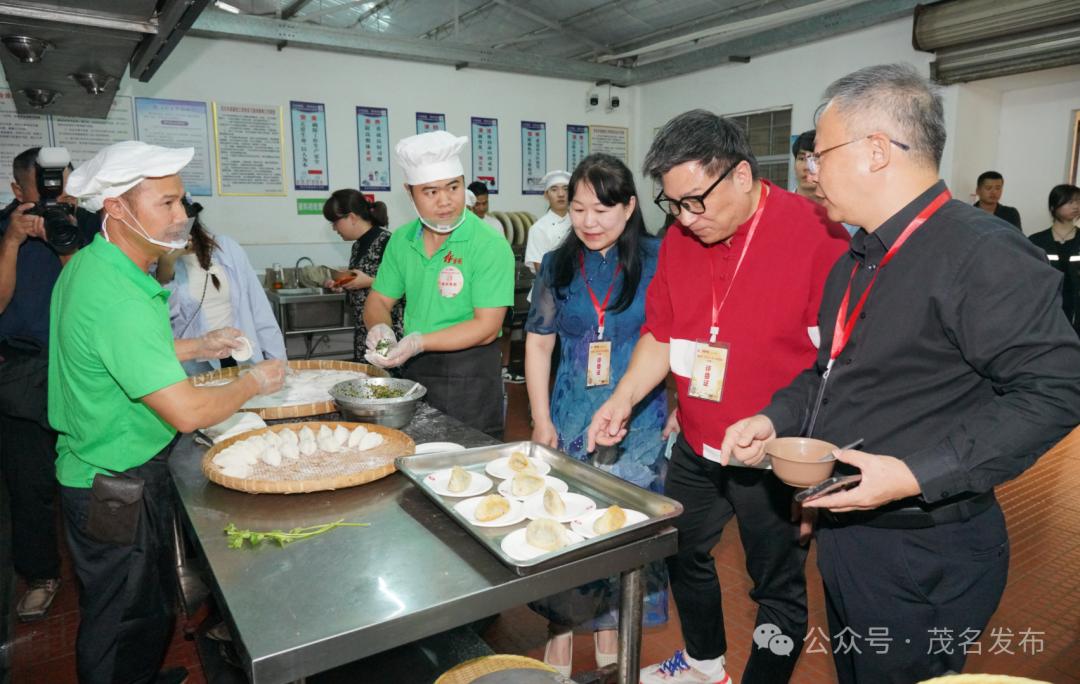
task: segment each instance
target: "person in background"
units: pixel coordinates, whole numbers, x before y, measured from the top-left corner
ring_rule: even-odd
[[[505,232],[500,221],[490,214],[490,201],[489,190],[486,184],[481,181],[474,181],[467,186],[467,191],[472,193],[474,198],[473,204],[468,205],[477,216],[494,229],[500,235],[505,236]]]
[[[57,488],[54,471],[56,435],[47,422],[46,387],[48,374],[49,302],[55,283],[71,255],[58,254],[47,240],[43,218],[29,212],[39,200],[36,162],[40,148],[34,146],[13,158],[13,202],[0,213],[0,452],[0,471],[9,494],[11,521],[11,545],[14,568],[29,586],[16,605],[16,614],[22,622],[44,619],[61,584],[56,515]],[[79,246],[88,245],[101,223],[95,214],[77,207],[74,217],[79,227]],[[65,193],[57,199],[73,205],[77,202]],[[64,171],[65,184],[71,167]]]
[[[502,437],[504,392],[501,376],[501,353],[498,343],[507,307],[514,305],[514,258],[509,243],[465,207],[465,187],[460,152],[469,140],[441,130],[403,138],[394,149],[405,175],[405,186],[419,218],[394,230],[364,308],[364,319],[369,331],[366,340],[367,360],[383,368],[402,367],[402,376],[426,386],[428,404],[491,436]],[[404,336],[399,339],[392,329],[392,309],[404,298]]]
[[[251,265],[243,248],[229,236],[210,233],[201,221],[202,205],[184,197],[183,204],[186,215],[193,219],[190,240],[186,248],[165,253],[157,262],[155,277],[169,292],[170,319],[174,335],[177,339],[199,338],[213,330],[224,328],[238,328],[250,344],[253,362],[286,358],[284,337],[276,320],[262,284]],[[190,376],[219,368],[236,366],[237,362],[231,356],[220,359],[190,360],[182,364]]]
[[[777,436],[807,435],[839,445],[862,438],[864,450],[836,450],[838,474],[862,474],[856,486],[804,502],[804,510],[819,511],[817,559],[824,586],[833,659],[840,684],[924,681],[963,670],[967,653],[994,615],[1006,585],[1010,554],[1007,527],[993,488],[1023,473],[1051,446],[1080,423],[1080,342],[1060,312],[1060,276],[1047,265],[1042,253],[1011,226],[951,196],[938,171],[946,141],[944,107],[939,90],[909,64],[868,66],[838,79],[827,88],[811,165],[831,218],[848,220],[862,227],[826,279],[820,305],[821,345],[816,359],[759,412],[728,427],[720,458],[760,464],[768,441]],[[842,647],[848,636],[877,634],[888,638],[888,649]],[[941,634],[956,637],[955,648],[937,648]]]
[[[655,204],[679,218],[661,244],[656,273],[647,292],[644,326],[629,365],[609,399],[593,413],[586,450],[616,444],[629,436],[639,403],[671,372],[677,388],[679,432],[664,481],[664,494],[682,503],[685,513],[674,521],[679,533],[679,552],[666,560],[686,648],[640,672],[642,684],[700,683],[728,684],[724,658],[728,650],[720,581],[712,553],[728,521],[736,518],[758,609],[755,625],[790,644],[801,644],[808,626],[804,565],[807,551],[800,543],[800,526],[792,521],[792,490],[767,471],[719,462],[719,451],[726,426],[767,401],[815,357],[818,336],[817,303],[828,270],[847,247],[848,237],[840,226],[824,219],[818,206],[759,177],[757,163],[745,131],[734,122],[702,109],[677,115],[660,130],[643,161],[644,174],[663,185]],[[762,648],[752,643],[742,682],[776,684],[789,681],[801,649]]]
[[[362,193],[354,189],[342,189],[334,192],[324,205],[323,214],[335,232],[345,241],[353,241],[348,267],[352,278],[346,281],[329,281],[323,286],[344,289],[355,316],[354,341],[354,360],[362,361],[367,350],[365,343],[367,331],[363,316],[363,310],[391,235],[386,229],[388,222],[386,205],[382,202],[370,203]],[[391,311],[391,329],[399,338],[403,333],[403,306],[400,301]]]
[[[792,144],[792,153],[794,158],[795,186],[792,191],[816,203],[820,203],[820,199],[816,195],[817,183],[812,180],[808,172],[806,160],[808,155],[813,153],[815,134],[815,129],[802,132],[797,136]]]
[[[977,181],[976,194],[978,198],[973,205],[1006,221],[1022,231],[1021,220],[1018,210],[999,203],[1003,193],[1004,180],[1002,175],[995,171],[986,171],[979,175]]]
[[[569,181],[569,214],[574,228],[559,247],[545,255],[535,283],[526,331],[526,379],[534,425],[532,440],[560,450],[581,461],[591,461],[585,445],[591,414],[610,396],[612,389],[625,370],[645,319],[645,295],[655,272],[659,243],[648,235],[637,199],[632,173],[618,158],[596,153],[582,160]],[[529,605],[549,620],[551,634],[543,660],[569,677],[574,627],[592,630],[598,668],[616,662],[619,589],[614,580],[600,580]],[[651,390],[630,425],[630,433],[611,462],[600,467],[644,489],[661,492],[666,463],[661,435],[667,413],[666,392],[662,382]],[[644,618],[647,627],[667,622],[667,577],[662,561],[647,567]],[[561,358],[550,396],[551,362],[558,337]],[[594,373],[597,360],[605,367],[601,374]]]
[[[545,188],[544,196],[549,205],[549,210],[528,229],[524,262],[534,273],[538,272],[543,256],[560,245],[571,229],[571,223],[568,213],[568,204],[567,199],[570,174],[559,169],[547,173],[542,180]]]
[[[173,492],[166,460],[179,434],[222,422],[255,395],[274,392],[284,384],[284,361],[263,360],[226,385],[195,388],[181,365],[182,360],[222,358],[240,348],[239,329],[216,329],[199,338],[174,340],[169,320],[169,293],[149,273],[150,265],[169,251],[186,248],[193,221],[182,206],[183,186],[179,172],[194,156],[194,148],[170,149],[129,140],[106,147],[72,173],[67,190],[91,210],[102,210],[102,233],[68,262],[54,288],[50,310],[48,406],[50,422],[58,432],[56,469],[70,554],[80,583],[76,668],[80,684],[178,684],[188,677],[184,667],[159,672],[175,621],[176,571],[172,550]]]
[[[1076,229],[1080,222],[1080,187],[1064,184],[1054,187],[1049,194],[1048,207],[1052,220],[1052,227],[1029,236],[1030,241],[1042,249],[1051,265],[1063,273],[1064,279],[1062,287],[1062,304],[1066,317],[1080,336],[1080,238]]]

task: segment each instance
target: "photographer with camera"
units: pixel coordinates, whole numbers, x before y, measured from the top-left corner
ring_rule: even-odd
[[[63,192],[71,168],[65,148],[34,148],[21,152],[12,163],[14,200],[0,212],[0,451],[0,469],[10,495],[14,568],[29,586],[16,608],[20,621],[44,619],[60,585],[60,563],[56,525],[57,484],[54,471],[56,435],[46,420],[47,359],[50,297],[62,267],[74,252],[91,241],[101,222],[95,214],[75,207],[75,200]]]

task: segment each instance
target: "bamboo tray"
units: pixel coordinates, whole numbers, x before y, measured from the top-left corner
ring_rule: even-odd
[[[252,412],[266,420],[300,418],[336,412],[337,408],[333,399],[324,401],[275,407],[255,408],[242,408],[239,410]],[[388,372],[373,365],[349,361],[333,360],[288,360],[288,366],[294,370],[337,370],[363,373],[370,377],[390,377]],[[191,378],[194,385],[198,386],[221,379],[233,379],[238,377],[240,369],[236,367],[231,367],[196,375]]]
[[[403,432],[379,425],[330,421],[310,421],[275,425],[267,428],[242,433],[215,444],[203,457],[201,467],[207,479],[224,487],[249,493],[301,493],[340,489],[359,485],[383,478],[395,472],[394,458],[414,454],[415,442]],[[317,432],[323,424],[331,430],[340,425],[350,430],[362,425],[368,431],[381,433],[385,441],[378,447],[362,452],[350,451],[331,454],[320,452],[294,460],[284,459],[279,467],[269,466],[261,462],[257,464],[251,477],[244,479],[226,476],[212,462],[213,457],[228,446],[257,434],[291,428],[296,432],[305,426]]]

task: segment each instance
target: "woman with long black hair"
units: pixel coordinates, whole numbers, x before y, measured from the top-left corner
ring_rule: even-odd
[[[645,294],[655,272],[659,242],[647,234],[637,199],[632,173],[621,161],[609,155],[595,154],[584,159],[573,172],[568,189],[572,230],[560,246],[545,256],[534,285],[526,333],[526,382],[534,424],[533,440],[560,449],[574,458],[592,463],[642,488],[661,492],[665,461],[662,434],[668,408],[663,384],[659,385],[642,400],[616,453],[599,456],[586,452],[586,434],[593,413],[608,399],[628,364],[645,318]],[[598,666],[615,662],[618,595],[617,583],[602,579],[530,605],[549,620],[551,636],[545,651],[545,661],[569,676],[572,653],[572,633],[575,628],[593,631]],[[650,627],[667,621],[666,575],[662,562],[646,567],[645,623]],[[560,346],[560,360],[554,383],[550,383],[552,354],[557,335]]]

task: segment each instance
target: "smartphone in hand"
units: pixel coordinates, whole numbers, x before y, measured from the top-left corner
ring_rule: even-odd
[[[816,499],[829,494],[851,488],[857,485],[862,479],[861,473],[856,475],[840,476],[833,476],[811,487],[799,491],[795,496],[795,501],[800,503]]]

